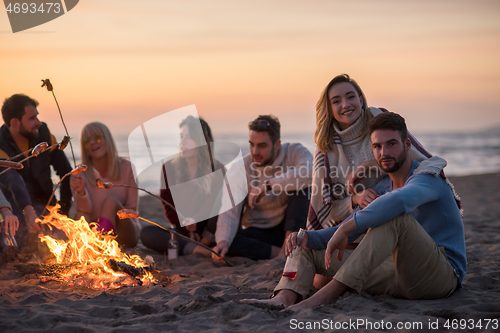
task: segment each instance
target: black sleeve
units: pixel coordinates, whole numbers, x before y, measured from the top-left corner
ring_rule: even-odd
[[[51,157],[51,163],[57,175],[61,178],[72,170],[71,166],[64,152],[58,149],[55,149],[50,153]],[[69,212],[71,206],[72,194],[70,186],[70,176],[67,176],[60,185],[60,198],[59,203],[61,206],[61,214],[67,215]]]
[[[12,197],[17,205],[21,211],[28,205],[32,206],[31,200],[23,178],[16,170],[11,169],[0,176],[0,182],[2,189],[11,193]],[[0,169],[3,170],[3,168]]]

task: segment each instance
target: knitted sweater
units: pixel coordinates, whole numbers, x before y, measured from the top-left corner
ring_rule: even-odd
[[[284,217],[288,201],[286,192],[296,191],[310,186],[312,177],[312,155],[305,147],[298,143],[284,143],[272,165],[261,167],[254,167],[250,154],[243,157],[246,173],[246,185],[249,193],[252,187],[260,186],[266,179],[272,179],[273,190],[266,193],[259,202],[251,210],[246,199],[236,205],[231,209],[220,214],[217,224],[216,241],[218,243],[224,240],[231,244],[238,230],[241,213],[245,207],[245,210],[241,219],[241,224],[245,227],[253,227],[265,229],[274,227],[281,223]],[[228,207],[228,202],[223,202],[231,199],[227,196],[223,196],[223,201],[222,207]],[[238,181],[238,177],[230,177],[230,181]],[[243,184],[230,184],[230,186],[240,186]]]

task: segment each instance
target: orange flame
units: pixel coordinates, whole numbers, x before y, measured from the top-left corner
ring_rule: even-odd
[[[129,255],[122,253],[116,240],[116,236],[109,234],[102,234],[98,231],[96,223],[87,223],[83,217],[78,220],[74,220],[58,213],[59,205],[49,208],[50,213],[39,223],[46,224],[50,228],[54,227],[64,232],[68,240],[64,241],[45,235],[39,235],[39,239],[46,243],[58,264],[75,264],[59,275],[60,280],[71,285],[85,286],[95,289],[112,289],[124,286],[143,285],[150,285],[157,282],[149,270],[143,276],[135,278],[122,272],[111,269],[109,263],[113,260],[139,268],[148,266],[138,255]]]

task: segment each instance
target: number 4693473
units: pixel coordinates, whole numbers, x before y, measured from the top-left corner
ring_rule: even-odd
[[[22,13],[24,14],[29,13],[33,14],[38,13],[46,13],[44,12],[50,13],[51,11],[56,14],[61,12],[61,3],[42,3],[37,7],[37,3],[9,3],[5,10],[9,13],[16,13],[14,14]]]

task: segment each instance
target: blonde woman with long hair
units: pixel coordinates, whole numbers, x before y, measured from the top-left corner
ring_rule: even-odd
[[[100,122],[93,122],[86,125],[82,130],[80,138],[82,161],[89,168],[82,174],[71,177],[71,187],[74,193],[76,208],[76,218],[83,216],[89,222],[97,222],[102,232],[113,231],[117,236],[118,243],[126,247],[134,247],[137,243],[140,227],[138,221],[134,219],[119,220],[116,214],[119,209],[132,209],[137,211],[138,203],[138,190],[132,188],[118,187],[107,189],[101,189],[96,186],[96,179],[100,179],[104,182],[110,182],[118,184],[137,186],[135,180],[131,162],[119,156],[112,136],[108,128]]]

